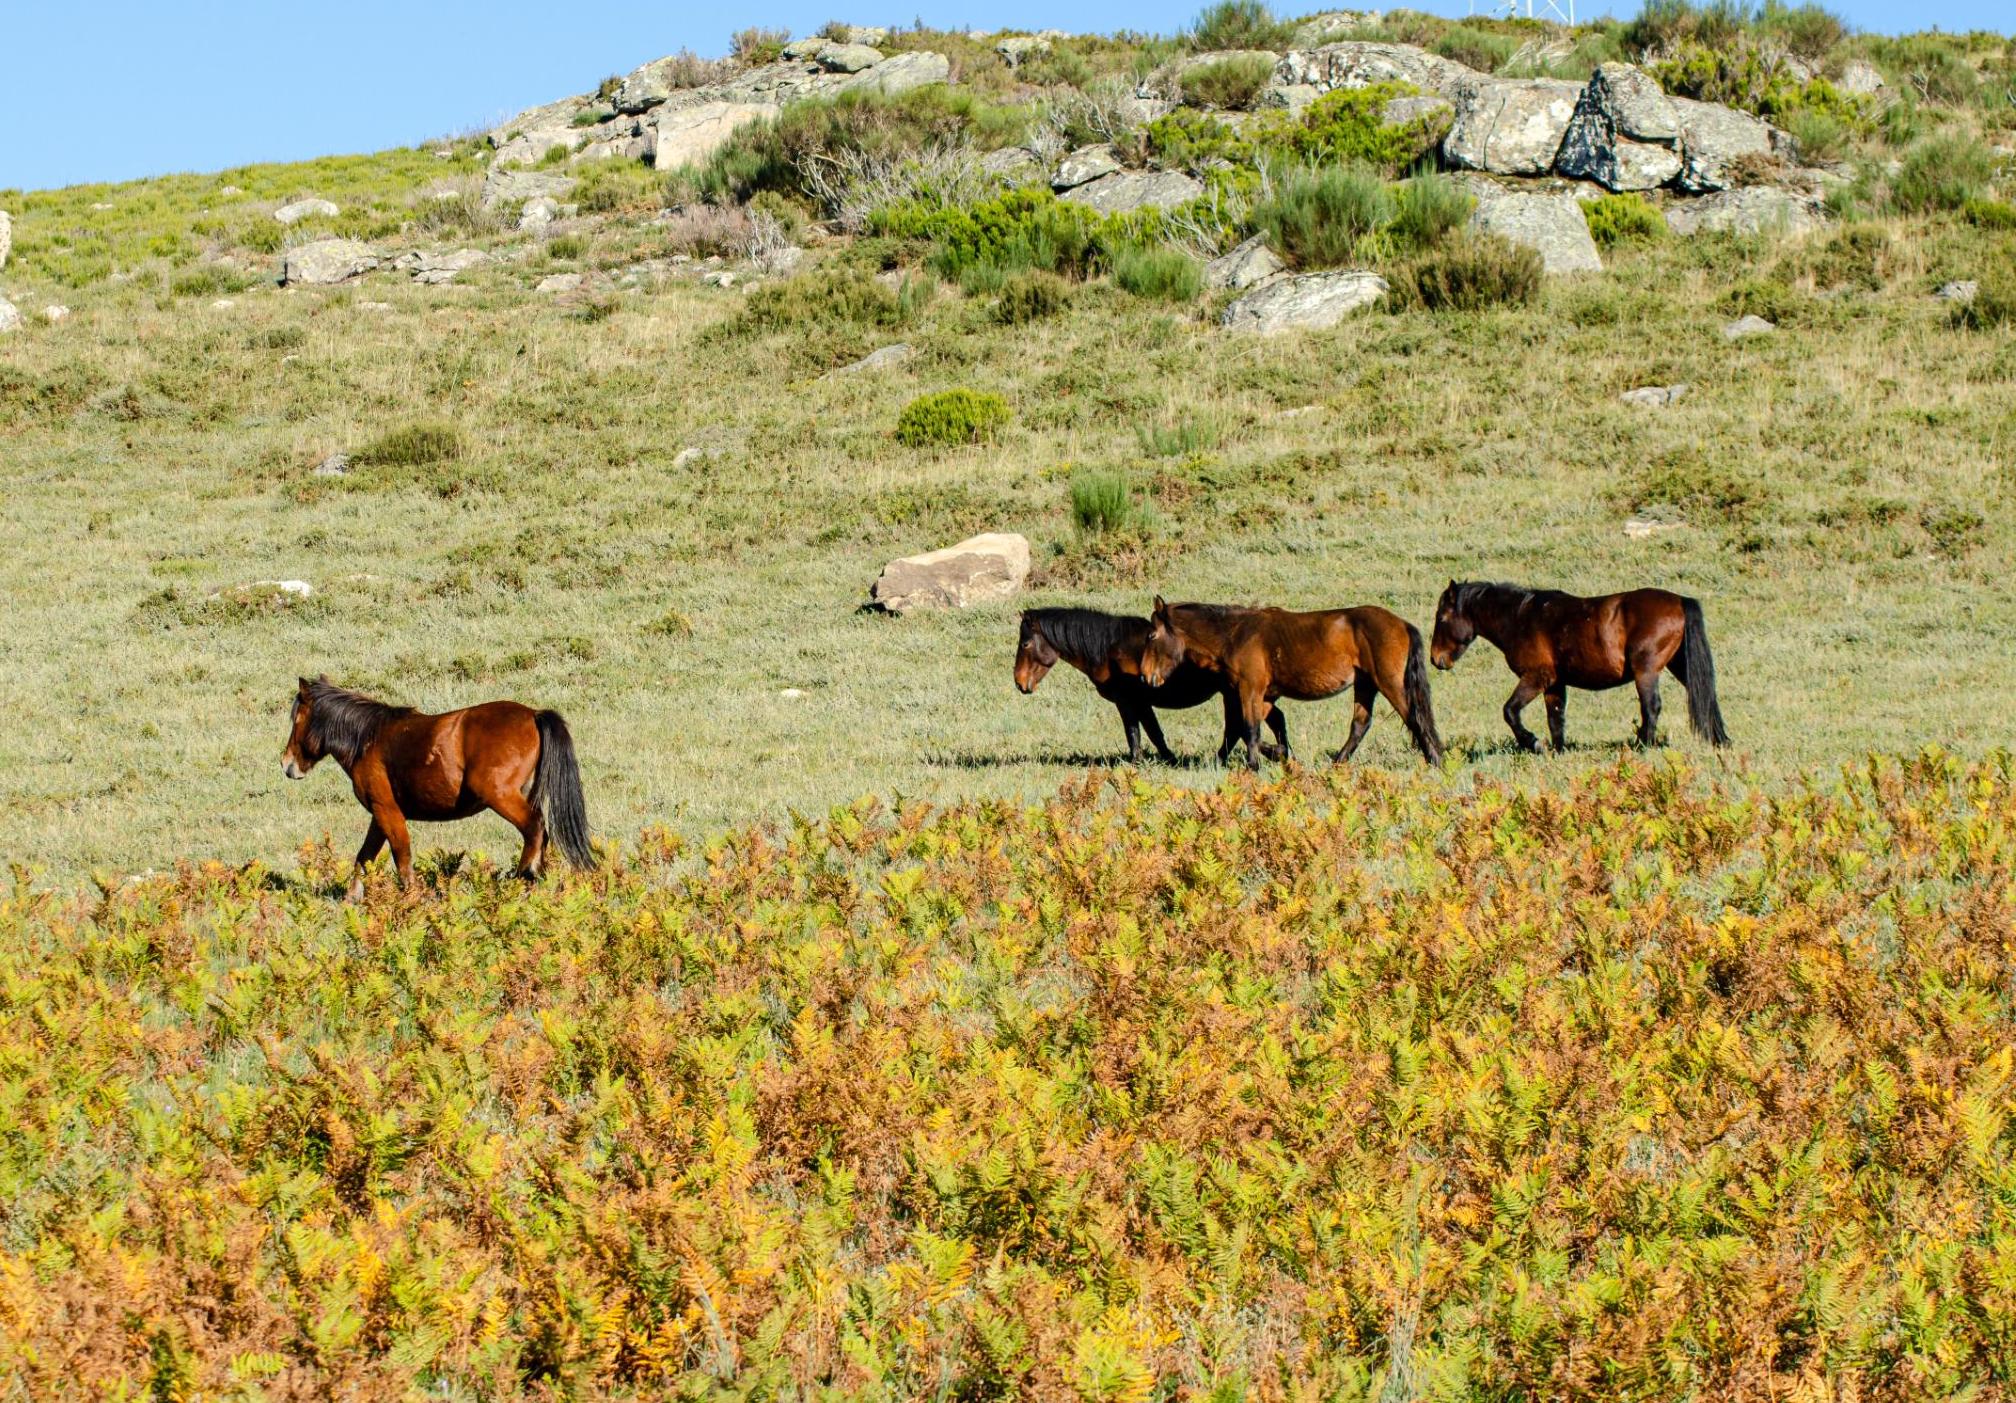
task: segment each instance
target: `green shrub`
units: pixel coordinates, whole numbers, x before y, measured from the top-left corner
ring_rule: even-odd
[[[234,294],[252,286],[253,280],[231,268],[217,264],[199,264],[176,272],[169,278],[168,291],[176,297],[211,297]]]
[[[1386,227],[1394,217],[1393,193],[1376,173],[1362,166],[1293,166],[1276,174],[1272,195],[1252,212],[1254,225],[1268,235],[1270,244],[1289,262],[1301,268],[1335,267],[1363,258],[1368,236]]]
[[[1433,52],[1482,72],[1495,72],[1511,60],[1520,45],[1508,34],[1467,25],[1457,25],[1446,32],[1433,46]]]
[[[1980,95],[1980,77],[1953,36],[1923,32],[1892,38],[1870,35],[1858,40],[1901,91],[1922,94],[1925,100],[1942,106],[1961,107],[1972,104]]]
[[[1891,205],[1903,213],[1959,210],[1984,195],[1994,174],[1994,158],[1980,143],[1959,134],[1941,134],[1923,140],[1906,152],[1899,172],[1890,184]]]
[[[1193,108],[1180,107],[1144,128],[1143,140],[1148,157],[1163,168],[1196,171],[1219,161],[1250,162],[1253,156],[1253,145],[1218,118]]]
[[[1082,205],[1059,200],[1049,190],[1025,187],[969,207],[928,207],[913,201],[885,207],[872,214],[868,226],[873,234],[928,240],[934,245],[930,263],[941,275],[967,286],[978,265],[994,270],[995,287],[1006,273],[1031,267],[1082,278],[1091,267],[1101,220]]]
[[[957,388],[923,395],[910,402],[900,414],[895,433],[898,442],[910,447],[937,447],[969,444],[990,438],[1011,419],[1008,403],[1000,394]]]
[[[1956,314],[1962,324],[1979,331],[2016,325],[2016,278],[2006,262],[1980,279],[1974,298],[1960,307]],[[2016,249],[2004,249],[2005,256],[2016,255]]]
[[[1193,302],[1202,291],[1202,268],[1195,258],[1169,245],[1124,242],[1114,245],[1108,257],[1114,282],[1128,292],[1139,297],[1178,303]]]
[[[1817,4],[1786,5],[1780,0],[1765,0],[1753,22],[1756,29],[1772,37],[1793,53],[1816,63],[1848,37],[1848,27],[1840,17]]]
[[[1750,13],[1743,0],[1715,0],[1700,6],[1685,0],[1644,0],[1637,17],[1624,27],[1621,38],[1628,49],[1641,56],[1673,51],[1685,41],[1710,49],[1725,47],[1741,38]]]
[[[1805,299],[1785,282],[1771,278],[1751,278],[1740,281],[1728,289],[1717,302],[1719,310],[1733,318],[1755,315],[1775,324],[1795,323],[1805,312]]]
[[[1261,54],[1240,54],[1217,62],[1202,64],[1184,71],[1181,77],[1182,100],[1187,105],[1242,111],[1249,107],[1272,78],[1274,64],[1269,56]]]
[[[1069,502],[1073,522],[1079,532],[1088,536],[1140,531],[1146,525],[1146,512],[1136,501],[1130,483],[1124,474],[1111,471],[1084,471],[1074,475],[1069,484]]]
[[[578,235],[569,234],[553,238],[546,245],[547,254],[555,260],[569,261],[579,259],[586,250],[586,241]]]
[[[1810,163],[1836,160],[1843,154],[1851,131],[1836,117],[1826,112],[1802,111],[1782,120],[1781,125],[1795,140],[1802,159]]]
[[[1882,228],[1871,224],[1859,224],[1840,229],[1823,242],[1810,244],[1788,256],[1786,271],[1808,278],[1819,289],[1855,288],[1867,291],[1880,290],[1885,284],[1890,252],[1890,238]]]
[[[1095,76],[1092,64],[1068,42],[1055,41],[1049,50],[1027,56],[1015,71],[1018,81],[1037,87],[1066,87],[1083,89],[1093,81]]]
[[[1418,95],[1418,89],[1406,83],[1380,83],[1357,89],[1338,89],[1317,100],[1303,114],[1300,122],[1264,134],[1271,149],[1311,164],[1361,163],[1391,175],[1415,163],[1431,152],[1446,134],[1449,119],[1446,110],[1439,116],[1391,126],[1384,121],[1384,108],[1395,98]]]
[[[399,467],[416,466],[460,459],[466,451],[463,435],[453,424],[435,421],[413,423],[386,431],[351,454],[353,463],[363,466]]]
[[[1401,248],[1418,250],[1433,247],[1465,224],[1475,207],[1475,199],[1444,174],[1425,171],[1397,185],[1394,192],[1394,214],[1389,228],[1395,241]]]
[[[1472,311],[1500,305],[1525,305],[1538,298],[1545,271],[1539,252],[1494,235],[1465,232],[1400,267],[1391,280],[1393,306],[1420,307],[1432,311]]]
[[[1612,193],[1584,203],[1582,207],[1593,241],[1605,251],[1624,245],[1653,242],[1665,237],[1668,231],[1663,214],[1639,193]]]
[[[1022,325],[1057,314],[1068,309],[1071,299],[1070,285],[1055,274],[1040,270],[1026,270],[1003,280],[992,314],[994,321],[1006,325]]]
[[[2016,230],[2016,205],[2000,200],[1984,197],[1968,199],[1962,206],[1962,214],[1966,221],[1976,227],[1991,230]]]
[[[1217,446],[1222,436],[1220,425],[1210,419],[1191,417],[1172,422],[1137,426],[1137,439],[1143,454],[1151,457],[1170,458],[1186,457],[1209,451]]]
[[[788,30],[751,26],[731,34],[730,51],[735,59],[748,66],[757,66],[777,61],[790,38]]]
[[[1293,27],[1278,20],[1263,0],[1220,0],[1200,13],[1188,36],[1192,47],[1200,52],[1240,49],[1261,50],[1284,50],[1292,41]]]
[[[756,287],[747,296],[731,326],[745,332],[803,331],[817,327],[893,327],[909,319],[900,294],[858,269],[821,270]]]

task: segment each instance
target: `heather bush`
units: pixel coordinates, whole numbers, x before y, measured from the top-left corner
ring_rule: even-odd
[[[1392,305],[1400,308],[1420,307],[1430,311],[1475,311],[1502,305],[1525,305],[1537,299],[1545,276],[1539,253],[1491,234],[1462,233],[1400,266],[1390,279]]]
[[[1183,103],[1191,106],[1243,111],[1250,106],[1271,78],[1274,64],[1268,56],[1257,54],[1240,54],[1215,62],[1196,66],[1184,71],[1180,80]]]
[[[1607,250],[1626,245],[1651,242],[1665,237],[1668,231],[1663,214],[1639,193],[1611,193],[1583,203],[1582,210],[1593,240],[1601,248]]]
[[[1995,171],[1994,157],[1978,142],[1961,134],[1951,133],[1928,137],[1906,152],[1898,174],[1890,181],[1890,201],[1894,209],[1906,213],[1960,210],[1986,194]]]
[[[903,409],[894,432],[898,442],[910,447],[954,447],[991,439],[1012,417],[1007,401],[997,393],[956,388],[919,396]]]
[[[1230,50],[1284,50],[1292,40],[1292,27],[1278,20],[1263,0],[1219,0],[1201,13],[1188,35],[1191,46],[1199,52]]]

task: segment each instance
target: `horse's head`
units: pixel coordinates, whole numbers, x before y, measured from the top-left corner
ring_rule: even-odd
[[[1022,615],[1014,669],[1015,684],[1023,694],[1031,693],[1061,657],[1044,633],[1032,610]]]
[[[1150,687],[1163,686],[1186,657],[1187,647],[1170,606],[1159,595],[1155,598],[1150,631],[1140,657],[1140,676]]]
[[[313,709],[312,685],[309,679],[301,678],[290,709],[290,734],[283,756],[282,775],[291,780],[304,779],[324,755],[313,731],[311,718]]]
[[[1475,627],[1463,609],[1460,586],[1452,579],[1438,600],[1430,654],[1431,660],[1438,669],[1449,669],[1458,661],[1476,635]]]

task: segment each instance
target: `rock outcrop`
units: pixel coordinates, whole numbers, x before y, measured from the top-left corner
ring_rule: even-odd
[[[1506,175],[1545,175],[1553,169],[1583,90],[1572,83],[1536,79],[1509,81],[1485,81],[1462,86],[1455,96],[1455,119],[1442,147],[1445,161],[1459,168]]]
[[[659,111],[648,136],[650,159],[655,169],[667,171],[704,162],[746,124],[774,117],[781,110],[772,104],[756,102],[712,101]]]
[[[1264,235],[1254,235],[1230,251],[1206,264],[1204,271],[1205,286],[1215,290],[1246,291],[1267,282],[1285,271],[1285,263],[1267,246]]]
[[[482,250],[463,249],[446,253],[430,253],[411,251],[401,255],[393,261],[393,268],[412,274],[414,281],[425,284],[446,284],[454,281],[459,273],[491,261],[491,256]]]
[[[351,239],[324,239],[285,250],[280,281],[286,285],[332,285],[344,282],[376,269],[382,261],[379,252],[367,245]]]
[[[1052,179],[1052,187],[1060,192],[1072,189],[1121,170],[1123,165],[1118,153],[1111,144],[1099,144],[1074,150],[1062,159]]]
[[[1556,161],[1557,172],[1571,178],[1597,181],[1613,191],[1647,191],[1667,184],[1682,172],[1680,112],[1649,75],[1627,63],[1602,64],[1580,97]]]
[[[274,211],[274,219],[283,224],[292,224],[309,217],[334,217],[340,213],[339,206],[327,200],[318,198],[306,198],[281,206]]]
[[[1204,188],[1198,180],[1180,172],[1117,171],[1063,192],[1061,198],[1082,204],[1101,214],[1122,213],[1144,208],[1170,209],[1202,196]]]
[[[573,178],[549,171],[533,171],[497,168],[494,164],[484,181],[480,198],[483,208],[494,209],[502,205],[544,197],[556,199],[572,191],[577,183]]]
[[[1796,154],[1796,145],[1790,137],[1748,113],[1719,105],[1681,98],[1669,99],[1680,113],[1682,166],[1675,184],[1686,192],[1700,194],[1726,189],[1737,183],[1737,166],[1747,158],[1764,160]]]
[[[1231,330],[1260,335],[1271,335],[1297,329],[1324,329],[1335,325],[1352,313],[1372,305],[1388,292],[1386,279],[1370,272],[1348,271],[1275,278],[1231,303],[1221,316],[1221,324]]]
[[[1452,100],[1464,89],[1490,81],[1484,74],[1411,45],[1357,41],[1345,41],[1287,53],[1276,65],[1272,87],[1306,86],[1320,94],[1341,88],[1359,88],[1387,82],[1404,82]]]
[[[1515,189],[1475,175],[1464,180],[1463,187],[1477,199],[1470,221],[1473,228],[1537,250],[1549,275],[1601,271],[1602,264],[1579,200],[1571,189]]]
[[[1735,232],[1745,234],[1799,234],[1821,227],[1826,222],[1820,204],[1808,196],[1772,186],[1754,186],[1720,191],[1690,199],[1677,200],[1667,206],[1665,213],[1668,225],[1673,232],[1687,237],[1702,232]]]
[[[886,565],[870,590],[873,600],[891,613],[900,614],[923,608],[960,608],[1015,595],[1026,580],[1030,565],[1030,551],[1026,537],[1011,533],[981,534],[940,550],[895,560]]]

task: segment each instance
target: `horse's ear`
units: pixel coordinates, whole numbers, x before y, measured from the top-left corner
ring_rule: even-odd
[[[1153,604],[1153,614],[1157,616],[1167,615],[1168,607],[1164,599],[1159,594],[1154,597]]]
[[[306,695],[309,691],[312,685],[309,679],[304,676],[298,678],[298,690],[301,695]]]

